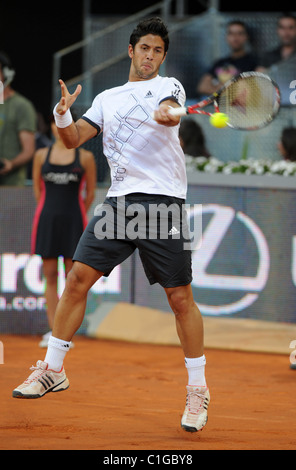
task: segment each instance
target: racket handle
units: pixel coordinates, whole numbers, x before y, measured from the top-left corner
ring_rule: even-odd
[[[169,111],[170,114],[176,116],[184,116],[188,114],[187,112],[187,108],[185,107],[176,107],[178,108],[172,107],[168,107],[170,108]],[[154,111],[151,115],[152,119],[155,119],[154,115]]]
[[[170,114],[176,116],[183,116],[187,115],[187,108],[185,107],[171,107],[169,111]]]

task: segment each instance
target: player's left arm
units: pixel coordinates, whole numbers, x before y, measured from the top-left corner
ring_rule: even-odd
[[[175,116],[169,113],[170,108],[175,107],[179,107],[179,105],[175,100],[171,99],[168,99],[161,102],[158,109],[154,112],[154,119],[157,123],[168,127],[172,127],[178,125],[180,121],[180,116]]]

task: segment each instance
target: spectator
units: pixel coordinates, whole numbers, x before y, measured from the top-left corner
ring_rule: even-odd
[[[226,39],[231,51],[229,56],[222,58],[215,62],[205,75],[203,76],[198,84],[197,89],[198,93],[202,95],[209,95],[220,89],[223,84],[234,76],[242,72],[255,70],[257,66],[257,60],[254,55],[248,52],[247,47],[249,36],[247,26],[242,21],[231,21],[227,27]]]
[[[4,53],[0,53],[0,79],[4,86],[3,99],[3,104],[0,105],[0,160],[2,164],[0,171],[0,185],[19,186],[24,185],[26,178],[26,165],[32,159],[35,148],[36,113],[32,104],[29,100],[14,90],[10,85],[14,77],[14,71],[11,66],[10,60]]]
[[[278,144],[278,149],[283,158],[290,161],[296,161],[296,128],[294,127],[288,127],[283,129],[280,142]]]
[[[41,255],[43,262],[43,270],[46,281],[46,289],[45,294],[47,305],[47,317],[50,330],[52,329],[55,311],[58,300],[57,288],[58,276],[58,257],[64,256],[65,271],[67,275],[72,266],[72,257],[80,237],[87,223],[86,214],[93,200],[96,181],[96,169],[94,155],[90,152],[82,149],[70,150],[65,147],[58,134],[56,124],[52,121],[52,133],[55,141],[52,146],[39,149],[34,156],[33,167],[33,187],[36,200],[38,204],[35,214],[32,233],[32,253]],[[40,346],[45,348],[52,331],[43,336]],[[82,190],[85,181],[84,201],[82,197]]]
[[[47,134],[48,134],[49,126],[45,120],[43,115],[39,112],[37,112],[37,130],[35,136],[35,151],[36,151],[41,148],[48,147],[50,147],[53,143]],[[32,180],[32,172],[33,160],[31,160],[27,165],[27,178],[28,180]]]
[[[291,58],[296,52],[296,17],[292,15],[288,14],[284,14],[278,19],[277,26],[277,33],[280,43],[278,47],[268,52],[265,52],[260,59],[259,66],[256,70],[263,71],[275,64],[287,59]]]
[[[200,125],[193,119],[189,118],[186,118],[181,121],[179,132],[179,138],[181,146],[185,155],[196,157],[203,156],[209,158],[210,154],[206,146],[204,133]]]

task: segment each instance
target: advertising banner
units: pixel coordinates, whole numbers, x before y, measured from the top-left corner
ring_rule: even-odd
[[[296,244],[295,191],[269,188],[202,186],[190,184],[186,204],[188,220],[202,218],[202,238],[192,252],[193,279],[192,284],[194,298],[203,315],[254,319],[292,323],[296,322]],[[48,330],[46,314],[45,289],[41,257],[30,253],[32,220],[36,208],[31,188],[0,188],[0,333],[31,334],[42,334]],[[157,284],[150,286],[144,272],[137,249],[135,254],[115,269],[108,278],[103,277],[91,288],[88,298],[85,320],[104,302],[127,302],[158,309],[165,313],[171,313],[163,288]],[[59,261],[59,272],[58,293],[62,293],[65,281],[62,257]],[[96,206],[104,200],[106,189],[98,189],[90,215]],[[83,334],[84,323],[80,329]]]

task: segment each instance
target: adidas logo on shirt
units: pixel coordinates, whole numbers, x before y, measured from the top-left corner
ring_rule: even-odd
[[[145,96],[145,98],[152,98],[153,96],[152,92],[149,90]]]
[[[173,235],[180,234],[179,230],[177,230],[177,228],[173,226],[172,228],[168,233],[169,235]]]

